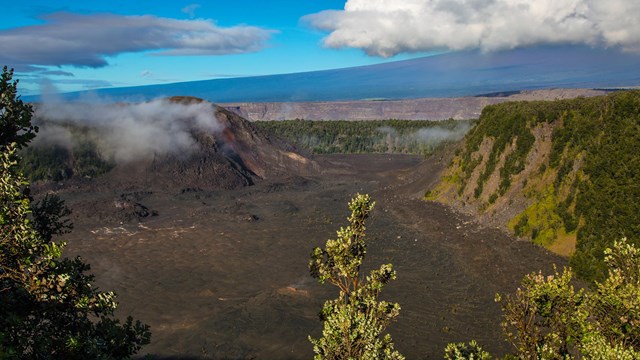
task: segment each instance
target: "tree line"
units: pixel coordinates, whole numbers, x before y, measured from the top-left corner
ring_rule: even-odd
[[[300,147],[314,154],[355,153],[393,153],[427,155],[442,147],[460,140],[473,122],[472,120],[448,120],[440,121],[418,120],[393,120],[350,121],[344,120],[318,121],[296,119],[279,121],[257,121],[253,124]]]

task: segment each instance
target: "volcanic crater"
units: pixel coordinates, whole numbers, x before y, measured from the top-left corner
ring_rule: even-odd
[[[449,159],[449,149],[431,157],[379,154],[307,156],[282,141],[253,127],[250,122],[222,108],[213,108],[224,129],[213,134],[197,133],[201,150],[185,157],[174,155],[117,167],[102,177],[35,186],[35,191],[58,193],[73,211],[74,231],[67,236],[66,256],[79,255],[92,266],[98,287],[118,293],[118,316],[130,315],[152,326],[152,342],[141,352],[157,359],[306,359],[314,356],[307,335],[320,336],[321,324],[317,315],[324,301],[338,296],[336,288],[315,283],[308,273],[307,265],[311,249],[334,237],[336,229],[346,224],[347,202],[355,193],[370,193],[377,203],[367,228],[369,245],[363,271],[391,262],[399,275],[382,293],[381,298],[399,302],[402,308],[398,321],[389,328],[398,350],[410,359],[441,358],[446,343],[476,339],[490,351],[499,354],[508,350],[501,338],[499,305],[494,302],[495,292],[513,292],[524,274],[565,264],[565,260],[525,241],[520,241],[440,204],[420,200],[426,189],[435,182]]]

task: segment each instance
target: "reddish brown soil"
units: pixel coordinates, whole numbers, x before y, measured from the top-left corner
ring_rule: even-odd
[[[442,166],[435,157],[424,161],[418,157],[381,155],[347,155],[315,158],[324,170],[321,175],[265,181],[238,190],[139,193],[135,199],[160,215],[123,223],[112,204],[124,190],[82,187],[60,191],[74,212],[75,231],[68,236],[67,255],[79,254],[91,264],[99,288],[117,291],[120,304],[118,316],[132,315],[152,326],[152,343],[141,351],[159,359],[308,359],[313,355],[307,335],[320,335],[321,324],[317,317],[323,301],[338,296],[335,289],[315,283],[308,273],[307,264],[311,248],[324,244],[346,220],[346,203],[355,192],[369,192],[377,202],[368,230],[370,243],[365,261],[367,269],[391,261],[397,270],[398,278],[383,291],[382,298],[399,302],[402,308],[399,320],[389,328],[399,350],[409,359],[442,358],[444,346],[449,342],[476,339],[490,351],[499,354],[510,349],[501,339],[499,306],[493,300],[496,292],[512,292],[525,273],[540,269],[549,271],[552,263],[563,265],[565,260],[527,242],[515,240],[495,229],[486,228],[442,205],[419,200],[427,186],[435,180]]]

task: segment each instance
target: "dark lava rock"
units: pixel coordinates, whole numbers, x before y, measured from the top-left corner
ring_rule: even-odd
[[[144,218],[151,216],[158,216],[158,211],[150,209],[146,206],[138,202],[133,200],[135,196],[128,194],[122,194],[118,199],[114,200],[114,206],[119,210],[118,215],[122,220],[127,221],[137,220],[139,221]]]
[[[116,184],[123,188],[136,187],[182,193],[216,190],[230,190],[252,185],[258,180],[313,174],[318,172],[318,164],[297,152],[293,146],[264,132],[242,117],[221,107],[211,104],[211,109],[220,126],[216,131],[199,130],[194,125],[190,135],[196,140],[199,150],[189,154],[172,154],[157,156],[151,159],[140,160],[125,164],[119,164],[103,179],[111,185]],[[181,98],[176,101],[187,101]]]

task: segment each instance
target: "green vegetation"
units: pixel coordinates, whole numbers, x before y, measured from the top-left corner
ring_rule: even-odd
[[[546,102],[515,102],[489,106],[484,109],[478,123],[466,137],[464,147],[454,159],[449,173],[444,181],[452,183],[457,187],[459,197],[470,185],[476,200],[481,201],[483,193],[489,200],[484,208],[495,202],[511,188],[514,180],[520,181],[532,205],[509,222],[511,227],[519,236],[530,236],[538,243],[548,245],[560,236],[571,234],[577,239],[575,252],[570,262],[579,276],[592,279],[603,279],[606,274],[603,258],[603,250],[612,245],[611,239],[626,236],[636,244],[640,242],[640,201],[634,201],[640,198],[640,156],[636,153],[640,146],[640,91],[627,91],[599,97]],[[518,178],[527,166],[527,159],[536,144],[534,132],[544,126],[553,129],[550,152],[545,162],[526,179]],[[487,158],[476,183],[470,184],[472,173],[483,161],[479,151],[483,142],[491,145],[489,151],[482,154]],[[489,193],[485,189],[488,178],[497,171],[499,175],[499,185]],[[501,157],[505,164],[499,167]]]
[[[444,360],[461,360],[465,359],[472,360],[489,360],[491,357],[489,353],[485,351],[479,346],[475,340],[471,340],[468,344],[464,343],[449,343],[445,349]]]
[[[513,102],[485,107],[477,124],[466,137],[464,151],[459,155],[462,169],[459,186],[463,187],[477,165],[482,161],[478,158],[472,159],[472,154],[479,150],[482,143],[486,138],[493,139],[493,144],[489,153],[486,165],[478,179],[474,193],[476,199],[482,194],[484,186],[489,177],[496,169],[500,156],[509,149],[505,159],[504,166],[500,168],[500,184],[498,190],[499,195],[503,195],[510,186],[512,177],[523,171],[526,164],[526,157],[534,144],[535,138],[530,130],[540,122],[551,122],[558,118],[566,104],[540,101],[538,102]]]
[[[545,246],[551,245],[561,232],[567,230],[562,218],[558,213],[558,200],[553,190],[552,185],[548,185],[541,193],[537,195],[537,201],[533,203],[523,212],[513,218],[510,225],[513,229],[516,236],[525,236],[529,235],[535,243]]]
[[[62,145],[41,143],[24,149],[19,153],[22,158],[21,169],[30,181],[46,180],[51,181],[59,181],[74,177],[95,177],[108,172],[116,165],[113,161],[107,161],[100,156],[97,146],[97,141],[94,134],[88,129],[67,125],[63,128],[70,132],[74,144]]]
[[[608,277],[602,282],[596,282],[594,289],[590,292],[583,289],[576,291],[572,284],[573,273],[570,268],[550,276],[543,276],[540,272],[526,275],[515,294],[503,297],[497,294],[496,301],[501,302],[503,313],[502,325],[507,341],[513,345],[515,353],[505,358],[532,359],[575,359],[584,357],[590,359],[640,359],[640,250],[623,239],[613,243],[613,247],[605,251],[604,262],[608,271]],[[450,344],[445,351],[445,359],[487,359],[491,357],[472,342],[469,347],[464,344]]]
[[[319,360],[330,359],[405,359],[396,349],[389,334],[382,337],[384,330],[399,314],[400,304],[377,300],[380,292],[385,284],[397,276],[391,264],[384,264],[377,270],[373,270],[368,277],[360,276],[360,269],[366,253],[365,230],[365,222],[375,204],[368,195],[358,195],[349,202],[349,208],[352,212],[348,220],[350,225],[339,229],[336,240],[328,240],[324,249],[318,247],[313,250],[309,264],[310,274],[322,283],[328,281],[340,289],[339,298],[326,301],[320,315],[323,325],[323,336],[318,339],[309,338],[314,347],[315,359]]]
[[[100,291],[92,285],[93,276],[87,274],[89,267],[78,256],[74,259],[62,258],[62,250],[66,244],[53,241],[54,237],[69,232],[72,226],[67,218],[70,212],[57,196],[49,196],[34,204],[29,194],[29,186],[19,168],[20,159],[17,150],[25,147],[34,136],[37,129],[31,125],[32,109],[16,98],[17,82],[11,83],[12,73],[5,68],[0,83],[2,102],[0,106],[0,122],[2,129],[0,144],[0,359],[128,359],[150,341],[149,327],[129,317],[123,324],[113,316],[117,305],[114,293]]]
[[[385,153],[430,154],[437,149],[446,144],[450,144],[461,139],[469,128],[472,121],[449,120],[443,121],[380,120],[376,121],[323,121],[290,120],[286,121],[262,121],[254,122],[255,125],[272,133],[316,154],[347,153]]]
[[[0,79],[0,144],[10,144],[15,143],[16,149],[21,149],[27,145],[36,135],[38,128],[31,124],[31,119],[33,110],[31,105],[24,103],[17,94],[17,89],[18,81],[12,81],[13,74],[13,70],[8,70],[7,66],[4,66]]]

